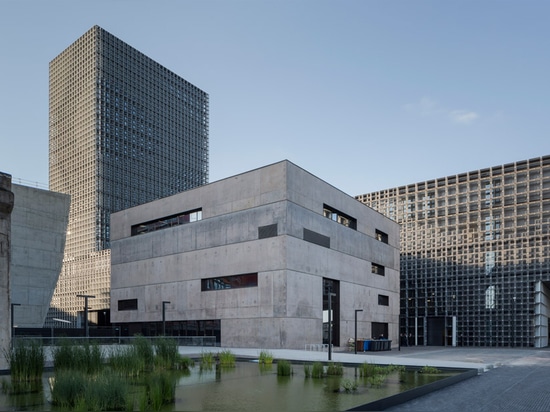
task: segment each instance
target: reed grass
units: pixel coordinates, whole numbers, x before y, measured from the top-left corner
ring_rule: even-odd
[[[288,376],[292,375],[293,371],[290,361],[286,360],[278,360],[277,365],[277,375],[280,376]]]
[[[41,380],[44,367],[44,353],[42,345],[36,341],[28,341],[19,343],[17,343],[12,350],[5,350],[5,356],[10,369],[12,386],[14,384]]]
[[[219,351],[218,356],[219,362],[221,366],[226,367],[235,367],[236,361],[236,356],[229,350],[224,350],[220,352]]]
[[[86,372],[87,373],[96,373],[100,371],[102,367],[104,359],[104,356],[98,344],[96,343],[91,344],[87,342],[81,345],[77,345],[69,341],[62,341],[60,345],[54,349],[53,354],[54,368],[57,370],[69,369],[74,369]]]
[[[159,411],[164,405],[174,402],[175,397],[175,389],[176,383],[174,377],[170,374],[163,372],[156,372],[147,376],[146,383],[147,405],[149,410]]]
[[[214,354],[211,352],[203,352],[201,353],[200,362],[200,370],[204,369],[208,370],[211,369],[214,363]]]
[[[430,366],[426,365],[420,369],[420,373],[431,374],[439,374],[441,371],[435,367]]]
[[[274,363],[273,362],[273,355],[271,352],[264,350],[263,349],[260,353],[259,358],[259,363],[265,365]]]
[[[344,371],[343,367],[341,363],[331,362],[327,367],[327,375],[334,376],[342,376],[344,372]]]
[[[323,377],[324,375],[324,367],[322,363],[318,361],[315,361],[312,366],[312,370],[311,374],[312,378],[316,378],[318,379]]]
[[[172,338],[162,337],[154,340],[155,365],[160,368],[171,369],[175,368],[179,361],[180,357],[178,350],[178,344],[176,340]]]
[[[358,383],[354,380],[349,379],[345,378],[346,379],[342,379],[341,384],[342,387],[346,393],[348,393],[356,391],[358,388]]]
[[[122,376],[131,377],[138,377],[147,368],[144,359],[139,356],[134,346],[129,347],[121,347],[117,350],[111,353],[109,360],[109,364],[112,370]]]
[[[137,356],[141,358],[145,363],[145,365],[153,366],[155,357],[153,345],[149,339],[141,335],[137,335],[132,341],[132,346],[135,351]]]
[[[365,362],[359,367],[360,377],[368,377],[378,375],[386,375],[391,372],[393,367],[386,367],[373,364],[370,364],[366,362]]]
[[[51,390],[52,404],[59,407],[74,410],[89,411],[87,410],[101,411],[127,410],[133,408],[133,404],[128,394],[128,386],[120,376],[104,371],[96,375],[90,375],[82,371],[71,369],[64,369],[56,374]]]

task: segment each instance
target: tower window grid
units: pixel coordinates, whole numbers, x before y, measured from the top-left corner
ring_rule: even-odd
[[[428,344],[428,319],[435,317],[456,317],[456,332],[457,344],[463,346],[488,346],[539,347],[548,345],[547,297],[550,280],[550,262],[547,258],[550,247],[550,156],[546,156],[357,196],[358,199],[401,224],[401,332],[414,335],[418,345]],[[450,338],[446,336],[445,344],[450,344]]]

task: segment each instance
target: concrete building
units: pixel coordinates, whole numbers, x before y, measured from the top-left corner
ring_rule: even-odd
[[[208,182],[208,139],[209,101],[206,93],[98,26],[94,26],[50,62],[49,150],[49,182],[51,190],[71,195],[71,206],[63,269],[52,300],[48,318],[62,318],[82,326],[85,300],[77,295],[89,295],[88,306],[93,321],[101,325],[109,324],[110,250],[110,213],[181,192]],[[47,326],[59,326],[47,321]]]
[[[10,267],[11,218],[14,203],[13,196],[11,189],[11,175],[0,172],[0,313],[4,314],[0,319],[0,351],[4,352],[9,349],[11,334],[11,326],[10,317],[11,313],[9,293]],[[0,370],[8,368],[7,361],[4,356],[0,356]]]
[[[358,199],[401,225],[401,332],[411,336],[411,343],[421,345],[499,346],[520,347],[544,347],[548,345],[550,293],[550,156],[536,158],[407,185],[358,196]]]
[[[35,328],[41,328],[44,324],[53,293],[61,271],[69,215],[70,199],[68,195],[22,185],[13,184],[12,189],[14,196],[14,206],[11,219],[11,229],[12,233],[10,278],[11,302],[18,305],[14,310],[14,322],[18,327]]]
[[[0,319],[0,370],[9,368],[3,353],[9,348],[14,327],[41,328],[44,322],[57,280],[61,270],[69,212],[70,199],[68,195],[56,193],[42,189],[13,184],[11,175],[0,172],[0,310],[3,315]]]
[[[268,348],[302,348],[308,344],[328,343],[328,302],[331,295],[333,345],[341,346],[354,336],[354,317],[358,309],[358,336],[365,338],[388,336],[397,344],[399,299],[399,225],[290,162],[284,161],[225,179],[175,195],[113,214],[111,218],[112,269],[111,288],[112,323],[122,324],[131,333],[152,335],[161,333],[163,314],[167,335],[215,335],[222,346]]]

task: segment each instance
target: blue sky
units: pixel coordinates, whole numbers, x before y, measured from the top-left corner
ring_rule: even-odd
[[[349,194],[354,195],[550,154],[550,2],[545,0],[512,1],[482,0],[473,1],[263,0],[149,0],[1,0],[0,11],[0,171],[11,173],[15,179],[48,183],[48,63],[92,26],[97,24],[210,94],[210,182],[285,159],[289,160]]]

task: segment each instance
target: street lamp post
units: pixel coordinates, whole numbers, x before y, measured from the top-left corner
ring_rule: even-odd
[[[166,318],[165,317],[166,308],[166,304],[170,304],[172,302],[168,301],[163,301],[162,304],[162,333],[164,337],[166,335],[165,322]]]
[[[516,308],[516,298],[514,295],[512,298],[513,302],[512,321],[512,327],[511,346],[514,347],[515,347],[515,328]]]
[[[357,313],[363,311],[363,309],[355,309],[355,334],[354,338],[355,354],[357,354]]]
[[[14,307],[16,306],[20,306],[20,304],[16,303],[11,303],[11,348],[13,349],[15,333],[14,314]]]
[[[91,295],[86,295],[80,294],[76,296],[79,297],[81,297],[85,299],[84,313],[85,333],[85,334],[88,339],[89,335],[88,316],[88,298],[95,298],[95,296]]]

